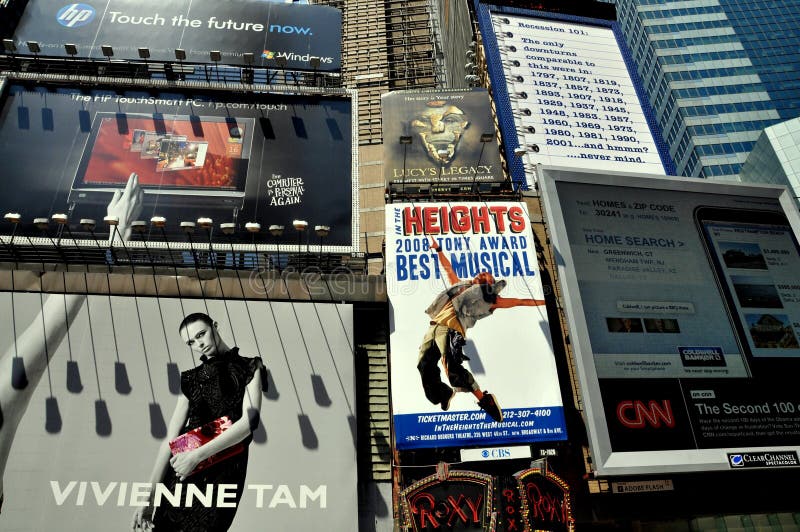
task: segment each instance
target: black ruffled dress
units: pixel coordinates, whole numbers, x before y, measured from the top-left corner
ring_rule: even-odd
[[[211,357],[202,357],[204,363],[181,374],[181,391],[190,401],[184,433],[226,415],[234,422],[241,417],[244,394],[256,371],[261,371],[262,363],[260,358],[250,358],[239,356],[237,347],[225,353]],[[183,486],[180,507],[174,507],[164,498],[155,512],[154,520],[155,530],[159,532],[223,532],[228,530],[236,514],[237,507],[226,508],[206,507],[195,498],[190,507],[184,507],[188,484],[194,484],[203,495],[208,484],[214,484],[214,504],[217,499],[218,486],[222,484],[237,485],[235,502],[237,506],[244,490],[248,456],[248,448],[253,436],[248,436],[243,442],[245,446],[245,451],[187,477]],[[178,478],[173,469],[169,467],[162,481],[170,492],[174,493]],[[231,502],[231,498],[226,498],[226,502]]]

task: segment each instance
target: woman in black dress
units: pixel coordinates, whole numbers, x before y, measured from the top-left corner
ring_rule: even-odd
[[[197,313],[186,316],[179,328],[181,335],[192,350],[200,355],[202,364],[181,374],[181,394],[168,427],[168,436],[158,454],[150,479],[151,484],[162,483],[168,493],[175,493],[177,484],[182,483],[181,504],[173,506],[164,496],[155,506],[155,489],[151,492],[148,506],[139,509],[134,516],[133,528],[161,532],[223,532],[228,530],[234,518],[244,489],[248,457],[248,446],[252,438],[252,431],[258,423],[261,400],[261,359],[240,357],[237,348],[229,348],[219,336],[216,323],[206,314]],[[218,419],[225,415],[233,422],[230,427],[200,447],[171,456],[168,442],[180,435]],[[238,444],[243,444],[244,451],[193,473],[198,464]],[[213,485],[212,505],[206,506],[195,497],[189,507],[185,506],[186,492],[193,483],[198,493],[205,494],[207,485]],[[218,489],[223,485],[236,485],[235,497],[225,497],[226,507],[217,507]]]

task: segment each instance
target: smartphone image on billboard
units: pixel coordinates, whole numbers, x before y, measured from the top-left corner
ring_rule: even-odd
[[[774,371],[776,361],[784,360],[786,364],[800,366],[800,247],[785,215],[777,211],[755,210],[700,206],[695,209],[694,215],[718,284],[723,293],[727,306],[752,373],[755,377],[759,368],[769,366]]]

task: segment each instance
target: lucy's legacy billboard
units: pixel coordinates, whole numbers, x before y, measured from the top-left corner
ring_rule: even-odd
[[[382,110],[384,137],[385,180],[395,188],[430,183],[451,183],[470,184],[478,182],[497,182],[503,180],[503,176],[488,93],[485,89],[452,91],[398,91],[385,94],[382,98]]]

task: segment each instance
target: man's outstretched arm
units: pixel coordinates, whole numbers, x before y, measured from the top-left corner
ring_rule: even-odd
[[[435,239],[431,238],[430,247],[436,251],[439,261],[439,262],[443,267],[447,275],[447,278],[450,285],[453,285],[461,281],[461,280],[455,273],[450,262],[448,260]]]
[[[496,302],[491,306],[491,310],[494,310],[498,308],[511,308],[519,306],[538,306],[545,305],[545,300],[512,298],[503,298],[498,296]]]

